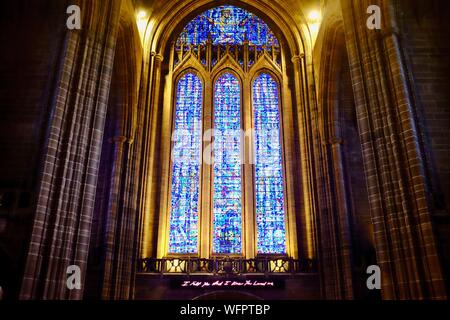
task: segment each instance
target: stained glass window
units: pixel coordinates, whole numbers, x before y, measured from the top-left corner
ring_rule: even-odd
[[[286,252],[286,245],[285,216],[282,159],[282,149],[281,149],[279,100],[278,85],[271,75],[263,73],[254,81],[253,88],[253,100],[255,135],[255,187],[257,234],[257,247],[258,253],[265,254],[282,254]]]
[[[242,252],[242,206],[241,202],[242,196],[241,159],[241,91],[238,79],[230,73],[226,73],[221,76],[215,84],[214,99],[214,167],[213,200],[214,231],[213,236],[213,249],[214,253],[225,254],[238,254]]]
[[[198,246],[199,200],[200,171],[202,131],[202,108],[203,100],[202,83],[198,76],[192,73],[188,73],[181,78],[178,83],[177,90],[174,130],[173,136],[172,165],[171,213],[170,222],[169,253],[178,253],[183,254],[196,253]]]
[[[188,23],[180,35],[177,41],[178,45],[183,44],[191,44],[193,45],[204,44],[210,35],[214,45],[221,44],[241,44],[247,39],[251,45],[259,45],[278,46],[278,41],[272,31],[264,21],[255,15],[243,9],[232,6],[221,6],[209,10],[200,15]]]
[[[242,90],[240,82],[231,69],[225,72],[215,81],[207,94],[212,96],[212,104],[206,103],[204,113],[212,115],[214,134],[212,149],[214,157],[211,167],[211,192],[202,196],[207,203],[211,203],[211,211],[205,210],[201,214],[200,197],[201,176],[202,164],[202,111],[204,88],[200,79],[192,72],[184,75],[175,86],[177,90],[175,108],[171,176],[171,200],[169,246],[169,253],[191,254],[198,253],[199,241],[200,216],[212,215],[210,230],[201,230],[206,244],[211,244],[212,253],[224,255],[242,254],[244,245],[243,238],[243,209],[245,203],[243,185],[245,176],[242,167],[242,154],[244,150],[244,140],[242,134]],[[254,209],[249,207],[256,223],[249,232],[255,231],[257,254],[286,254],[286,229],[280,112],[279,85],[267,71],[259,75],[251,85],[252,89],[254,141],[255,165],[254,186]],[[267,58],[278,64],[282,56],[278,40],[267,24],[257,16],[243,9],[228,5],[223,5],[204,12],[188,23],[180,34],[175,47],[174,63],[181,71],[185,62],[189,63],[188,56],[197,57],[203,66],[215,66],[230,56],[243,66],[245,54],[249,57],[248,66],[253,66],[258,59]],[[205,67],[205,78],[216,73]],[[204,47],[209,39],[213,47]],[[240,68],[240,72],[247,72],[248,68]],[[242,46],[247,40],[250,47]],[[233,45],[224,50],[224,45]]]

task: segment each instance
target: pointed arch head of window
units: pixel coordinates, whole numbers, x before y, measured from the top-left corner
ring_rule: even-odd
[[[214,87],[214,163],[213,168],[214,172],[213,195],[213,254],[242,254],[242,183],[241,160],[241,89],[239,81],[232,73],[224,73],[216,81]]]
[[[263,72],[253,81],[253,103],[255,138],[255,201],[257,232],[257,253],[262,254],[286,254],[286,231],[284,185],[281,130],[281,120],[279,94],[279,87],[277,81],[268,73]]]
[[[183,75],[179,80],[176,87],[176,104],[175,109],[172,156],[171,207],[169,239],[169,254],[193,254],[198,252],[199,231],[200,193],[201,159],[202,125],[203,87],[201,79],[192,71]]]
[[[226,44],[233,45],[241,45],[247,40],[250,45],[263,46],[279,46],[278,40],[271,29],[262,19],[250,12],[241,8],[229,5],[224,5],[207,10],[189,22],[185,27],[178,38],[177,45],[194,45],[205,44],[209,37],[214,45]]]

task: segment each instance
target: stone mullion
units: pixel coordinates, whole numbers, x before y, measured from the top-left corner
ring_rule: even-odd
[[[244,241],[244,256],[248,259],[254,258],[257,254],[257,234],[256,219],[255,204],[254,167],[255,155],[253,151],[255,142],[253,118],[252,98],[252,90],[251,79],[246,77],[243,84],[242,109],[243,129],[245,133],[252,131],[251,136],[241,135],[241,153],[243,172],[243,191],[244,197],[243,228],[242,232]]]
[[[213,224],[212,199],[213,167],[211,161],[212,153],[206,153],[206,150],[212,150],[213,140],[213,135],[206,135],[205,133],[213,129],[213,89],[214,85],[209,77],[203,85],[204,91],[203,95],[204,99],[203,104],[203,121],[202,126],[203,130],[202,138],[203,142],[202,144],[201,165],[202,169],[201,176],[201,203],[199,236],[200,246],[200,251],[199,253],[201,258],[209,258],[212,251],[212,232]],[[209,148],[205,143],[210,143]]]

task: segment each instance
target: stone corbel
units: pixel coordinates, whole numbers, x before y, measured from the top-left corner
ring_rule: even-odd
[[[116,136],[114,137],[109,139],[108,142],[111,144],[123,144],[128,141],[130,140],[130,139],[124,136]]]
[[[332,137],[328,139],[327,144],[330,145],[334,146],[337,145],[342,145],[343,143],[343,139],[339,137]]]

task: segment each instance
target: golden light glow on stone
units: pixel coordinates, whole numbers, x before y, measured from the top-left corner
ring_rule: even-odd
[[[320,11],[318,10],[312,10],[308,13],[307,17],[308,25],[311,37],[311,40],[313,44],[314,44],[317,38],[319,31],[321,23],[322,16]]]
[[[140,20],[147,18],[147,12],[144,10],[140,10],[137,14],[137,19]]]
[[[145,35],[149,30],[150,27],[151,29],[151,20],[149,23],[149,17],[150,19],[148,12],[145,10],[139,10],[136,14],[136,21],[138,29],[141,38],[142,44],[144,41]]]
[[[316,23],[320,22],[321,18],[321,13],[317,10],[313,10],[309,12],[308,17],[309,23]]]

